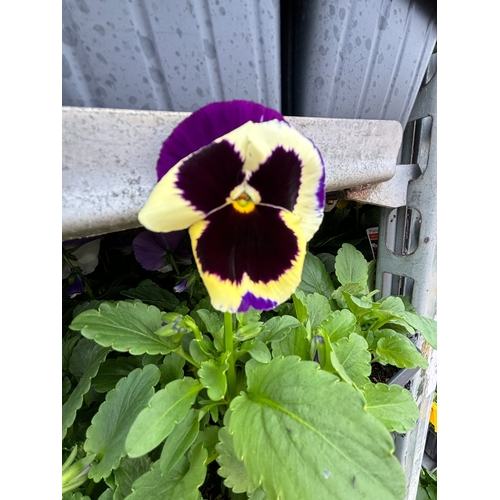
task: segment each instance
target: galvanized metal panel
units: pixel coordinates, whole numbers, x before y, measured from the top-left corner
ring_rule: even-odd
[[[296,33],[293,86],[295,90],[293,115],[345,118],[388,119],[396,120],[405,126],[414,103],[436,41],[437,29],[435,2],[416,0],[338,0],[334,2],[325,2],[321,0],[298,1],[299,7]]]
[[[162,144],[177,124],[190,113],[65,107],[63,113],[63,239],[68,239],[107,233],[139,226],[137,215],[157,181],[156,164]],[[333,191],[362,184],[376,183],[388,180],[394,175],[402,134],[400,123],[391,121],[349,120],[296,117],[286,117],[288,122],[306,136],[313,140],[322,153],[326,168],[326,191]]]
[[[380,224],[377,263],[376,287],[381,290],[383,295],[393,295],[401,292],[391,287],[391,280],[384,279],[385,273],[406,277],[414,281],[410,300],[419,313],[430,318],[435,318],[437,310],[437,274],[436,270],[437,252],[437,73],[421,88],[411,115],[412,120],[425,119],[425,126],[419,143],[407,145],[413,151],[410,156],[418,162],[422,173],[419,177],[409,183],[407,193],[407,206],[413,211],[418,211],[419,217],[418,245],[411,252],[397,251],[395,244],[386,244],[390,232],[389,225],[397,224],[389,208],[382,211]],[[406,500],[414,500],[417,495],[420,471],[424,452],[431,406],[437,383],[437,352],[432,349],[419,334],[414,341],[429,363],[429,368],[418,372],[412,381],[410,389],[419,408],[420,416],[415,429],[404,435],[396,435],[396,455],[400,461],[406,474],[408,485]],[[434,59],[429,66],[434,69],[435,63]]]
[[[63,106],[93,107],[152,110],[193,111],[212,101],[239,99],[254,101],[281,110],[280,59],[280,12],[278,0],[246,0],[220,3],[206,0],[162,1],[147,0],[94,2],[83,0],[63,0],[62,39],[62,82]]]

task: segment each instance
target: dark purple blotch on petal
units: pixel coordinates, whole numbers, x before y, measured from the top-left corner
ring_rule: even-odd
[[[247,312],[250,307],[252,307],[257,310],[261,310],[261,311],[274,309],[278,304],[277,302],[272,300],[256,296],[250,292],[247,292],[243,297],[237,312]]]
[[[196,209],[206,213],[224,204],[231,191],[243,181],[244,175],[242,171],[243,161],[233,145],[224,140],[218,143],[213,143],[203,148],[189,158],[180,166],[177,180],[175,186],[183,191],[182,196]]]
[[[156,233],[146,230],[136,236],[133,241],[133,246],[135,258],[144,269],[152,271],[158,270],[165,265],[165,261],[164,257],[168,249],[174,251],[180,244],[186,235],[186,230],[164,233]]]
[[[279,112],[256,103],[242,100],[212,103],[197,110],[177,126],[163,144],[157,166],[158,179],[162,178],[164,174],[185,157],[244,124],[249,121],[258,122],[263,122],[275,119],[284,121],[283,117]]]
[[[279,210],[271,207],[256,205],[253,212],[245,214],[239,212],[230,205],[215,212],[205,219],[210,222],[198,240],[196,252],[203,272],[207,272],[217,275],[220,279],[240,283],[245,271],[252,281],[266,283],[278,279],[281,275],[292,267],[292,262],[297,256],[299,251],[297,237],[285,224],[279,215]]]
[[[293,150],[288,151],[279,145],[251,177],[248,182],[252,186],[256,188],[261,196],[261,202],[271,204],[292,211],[297,201],[301,180],[302,164],[298,156]]]

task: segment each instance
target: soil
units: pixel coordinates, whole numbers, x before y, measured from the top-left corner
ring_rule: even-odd
[[[372,371],[370,376],[370,380],[374,383],[387,383],[400,369],[394,366],[390,365],[382,365],[378,363],[372,363]]]
[[[230,498],[228,490],[222,485],[223,478],[217,474],[217,470],[219,467],[219,465],[215,460],[208,465],[206,479],[204,483],[200,488],[201,493],[203,498],[207,500],[226,500]]]

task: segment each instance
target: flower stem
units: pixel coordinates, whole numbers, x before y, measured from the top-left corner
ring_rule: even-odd
[[[196,368],[198,369],[202,366],[197,362],[188,354],[183,350],[182,346],[179,346],[178,348],[172,351],[173,352],[188,362]]]
[[[224,315],[224,343],[226,352],[230,353],[227,360],[229,365],[227,373],[227,378],[228,388],[227,395],[229,400],[232,400],[236,395],[236,382],[235,359],[233,336],[233,317],[231,313],[225,312]]]

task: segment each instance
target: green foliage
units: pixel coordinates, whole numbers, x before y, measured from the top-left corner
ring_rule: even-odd
[[[437,500],[437,471],[432,472],[434,473],[428,472],[425,468],[421,468],[420,478],[416,500]]]
[[[68,325],[63,340],[63,468],[64,500],[216,499],[291,500],[302,498],[351,500],[364,499],[403,500],[406,490],[404,474],[395,456],[391,432],[405,433],[414,428],[419,413],[410,393],[402,387],[371,382],[373,363],[401,368],[426,367],[428,363],[408,337],[418,331],[435,346],[436,322],[418,315],[405,298],[395,297],[376,298],[372,287],[374,264],[351,245],[343,243],[335,254],[307,255],[301,283],[291,300],[272,311],[225,315],[214,310],[199,288],[194,294],[175,295],[151,279],[142,279],[127,288],[119,287],[112,298],[81,302],[63,316]]]
[[[386,500],[402,498],[405,492],[405,479],[398,462],[392,454],[393,442],[381,423],[364,410],[364,398],[359,392],[333,375],[319,369],[316,363],[292,356],[275,360],[266,365],[259,365],[248,377],[248,391],[236,398],[230,405],[229,431],[232,435],[236,457],[242,461],[248,474],[252,488],[260,484],[269,498],[304,498],[349,500],[367,497]]]
[[[119,466],[121,457],[126,456],[125,443],[133,425],[141,411],[154,394],[154,387],[158,381],[160,374],[158,369],[153,365],[148,365],[143,370],[138,368],[117,383],[116,388],[109,392],[104,403],[100,406],[99,410],[92,420],[92,423],[87,432],[87,439],[84,446],[86,453],[96,454],[96,460],[89,472],[89,477],[97,481],[110,475],[111,471]]]

